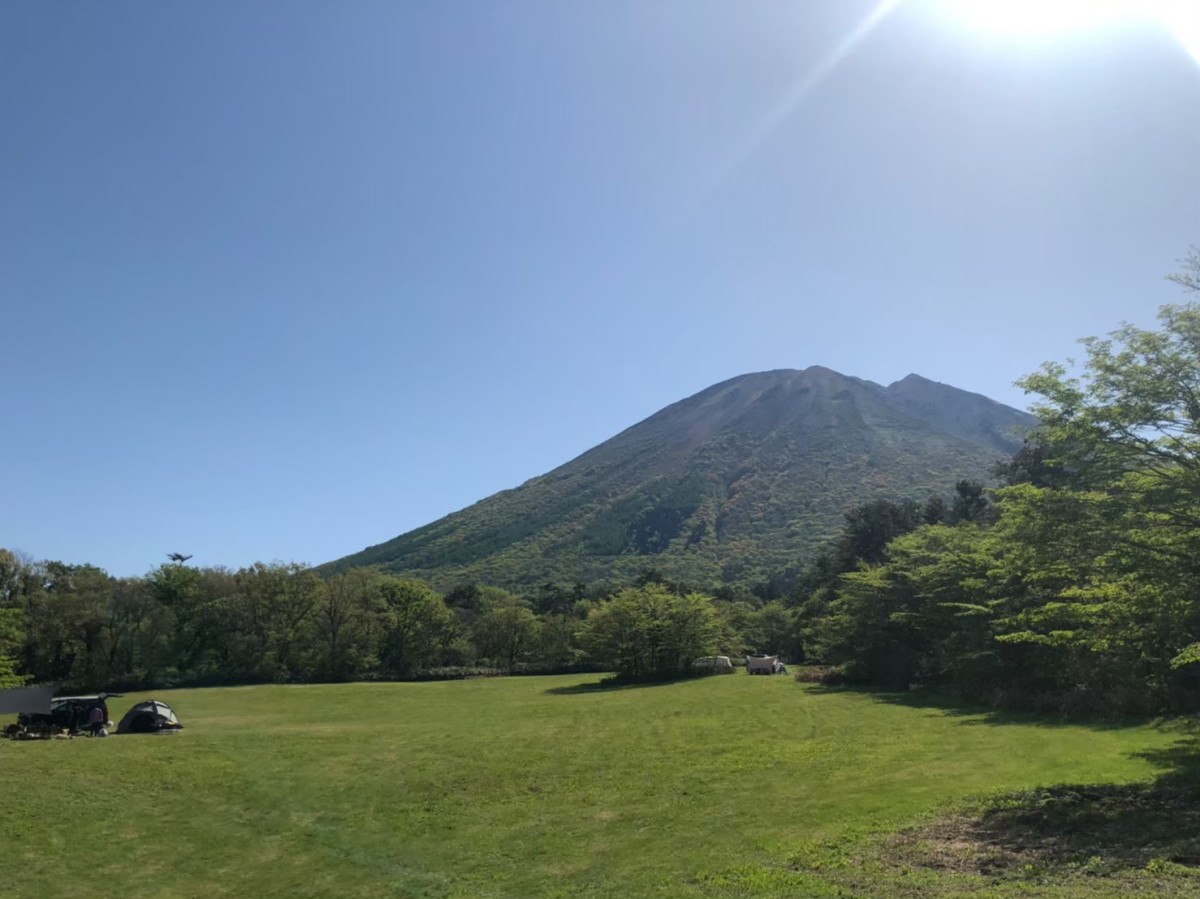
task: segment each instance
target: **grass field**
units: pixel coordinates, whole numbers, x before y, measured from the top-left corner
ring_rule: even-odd
[[[1076,726],[975,714],[901,698],[821,690],[786,679],[737,676],[605,691],[586,688],[595,676],[511,678],[448,683],[279,686],[161,692],[187,726],[178,736],[0,744],[0,895],[52,897],[92,890],[125,897],[310,896],[389,897],[1077,896],[1200,895],[1187,852],[1200,850],[1191,806],[1165,809],[1149,784],[1179,773],[1194,756],[1194,733],[1185,723]],[[1059,784],[1112,785],[999,799],[979,798]],[[128,696],[111,704],[115,719],[138,697]]]

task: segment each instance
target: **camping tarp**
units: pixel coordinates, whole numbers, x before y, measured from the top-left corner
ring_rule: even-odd
[[[753,673],[757,672],[774,673],[776,664],[778,660],[777,656],[758,657],[750,656],[746,658],[748,672]]]
[[[51,700],[55,691],[55,686],[38,686],[0,690],[0,714],[44,714],[49,715],[51,711]]]

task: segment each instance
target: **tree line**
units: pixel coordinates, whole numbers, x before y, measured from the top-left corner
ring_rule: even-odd
[[[1083,340],[1086,357],[1077,375],[1054,363],[1018,383],[1036,397],[1040,423],[1016,457],[996,467],[1000,487],[956,500],[954,516],[943,521],[908,504],[859,509],[838,543],[801,577],[790,599],[800,611],[801,637],[809,657],[837,667],[834,678],[895,688],[934,683],[994,704],[1123,714],[1200,708],[1200,305],[1164,306],[1155,331],[1126,325],[1105,337]],[[1193,254],[1178,282],[1192,292],[1200,290],[1200,257]]]
[[[117,578],[94,566],[30,560],[0,549],[0,686],[32,681],[85,690],[249,683],[405,679],[479,674],[611,670],[636,678],[672,676],[688,670],[695,657],[721,652],[737,655],[762,646],[784,652],[794,645],[795,620],[782,603],[720,602],[705,594],[659,583],[652,574],[610,595],[588,596],[582,586],[545,585],[528,598],[491,586],[465,585],[443,595],[424,582],[365,567],[325,576],[301,564],[259,563],[235,571],[167,562],[138,578]]]
[[[1163,307],[1157,330],[1124,326],[1106,337],[1085,340],[1086,359],[1077,375],[1054,363],[1018,383],[1037,397],[1038,426],[1015,456],[996,465],[997,488],[960,480],[952,496],[916,502],[879,499],[848,510],[841,535],[815,558],[747,591],[666,582],[652,571],[615,591],[547,584],[529,596],[469,583],[442,595],[425,583],[367,567],[325,576],[300,564],[260,564],[234,571],[167,562],[140,578],[115,578],[93,566],[34,561],[0,549],[0,685],[33,680],[86,688],[415,678],[474,672],[566,671],[586,666],[636,679],[677,676],[698,656],[762,651],[828,667],[828,678],[893,689],[930,684],[997,705],[1118,712],[1143,712],[1200,708],[1200,304]],[[1190,291],[1200,291],[1200,256],[1193,255],[1177,281]]]

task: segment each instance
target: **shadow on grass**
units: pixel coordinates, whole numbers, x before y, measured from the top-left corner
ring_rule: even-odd
[[[576,684],[567,686],[550,688],[543,692],[550,695],[576,695],[640,689],[665,686],[696,680],[697,677],[684,677],[646,681],[623,681],[613,678],[609,678],[596,682]]]
[[[916,709],[936,710],[939,717],[959,718],[962,726],[1003,726],[1017,724],[1050,727],[1081,726],[1097,730],[1117,730],[1158,724],[1163,727],[1183,733],[1200,733],[1200,722],[1179,718],[1166,719],[1154,715],[1124,716],[1081,713],[1071,714],[998,708],[968,701],[952,693],[930,688],[915,688],[904,691],[889,691],[876,688],[849,686],[830,687],[808,684],[810,692],[816,695],[845,694],[861,695],[878,702]]]
[[[1200,723],[1193,718],[1172,718],[1059,714],[1001,709],[965,702],[958,695],[929,688],[890,692],[861,687],[808,685],[812,695],[855,694],[875,701],[957,718],[963,726],[1085,727],[1094,730],[1114,730],[1151,725],[1180,735],[1174,747],[1134,755],[1151,763],[1159,772],[1154,781],[1130,784],[1062,784],[994,797],[892,838],[888,854],[893,862],[998,877],[1114,875],[1139,869],[1200,886]]]
[[[954,814],[932,824],[898,835],[891,848],[897,862],[994,876],[1025,875],[1032,873],[1106,875],[1143,869],[1193,878],[1200,875],[1200,742],[1191,737],[1172,748],[1137,755],[1165,769],[1152,783],[1116,785],[1060,785],[994,797],[976,809]]]

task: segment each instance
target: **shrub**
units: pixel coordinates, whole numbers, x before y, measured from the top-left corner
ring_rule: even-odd
[[[852,684],[853,680],[842,667],[834,666],[804,666],[799,669],[795,675],[795,681],[803,683],[814,683],[826,686],[842,686]]]
[[[497,668],[458,666],[445,666],[418,670],[405,679],[412,681],[431,681],[452,680],[503,676],[506,672]]]

